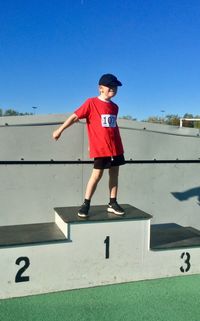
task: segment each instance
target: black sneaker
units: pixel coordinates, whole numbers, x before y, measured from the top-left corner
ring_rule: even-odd
[[[110,202],[108,205],[107,211],[111,213],[113,213],[117,215],[124,215],[125,213],[124,209],[122,207],[121,208],[117,202],[111,204]]]
[[[82,218],[87,218],[89,215],[88,214],[90,207],[91,206],[84,204],[86,203],[83,203],[78,212],[78,216]]]

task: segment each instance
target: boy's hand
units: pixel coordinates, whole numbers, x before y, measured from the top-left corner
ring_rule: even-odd
[[[58,129],[54,131],[52,136],[53,136],[54,139],[57,140],[59,139],[61,135],[61,131]]]
[[[71,115],[58,129],[53,132],[53,135],[52,135],[55,140],[58,140],[59,139],[61,135],[64,130],[72,125],[76,122],[78,121],[78,117],[75,113]]]

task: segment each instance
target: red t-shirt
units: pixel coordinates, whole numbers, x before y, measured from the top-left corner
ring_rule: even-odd
[[[120,155],[124,152],[122,143],[117,122],[118,106],[114,103],[110,101],[109,102],[105,102],[101,100],[97,97],[87,99],[82,106],[81,106],[74,112],[78,117],[80,119],[86,118],[89,142],[90,152],[90,158],[101,157],[115,156]]]

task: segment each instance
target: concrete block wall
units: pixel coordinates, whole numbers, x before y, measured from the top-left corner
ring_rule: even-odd
[[[18,224],[47,222],[53,221],[53,215],[52,208],[62,206],[78,206],[82,202],[86,184],[92,169],[92,164],[81,164],[57,165],[53,164],[41,165],[22,165],[0,165],[0,226]],[[120,169],[119,202],[131,204],[153,215],[152,223],[169,223],[174,222],[185,226],[189,225],[200,229],[199,203],[200,187],[198,176],[200,164],[162,164],[157,163],[153,164],[127,164]],[[52,141],[52,133],[55,128],[66,119],[67,115],[48,115],[44,116],[0,117],[0,161],[41,160],[89,160],[86,127],[84,122],[78,123],[66,130],[58,142]],[[120,128],[125,150],[125,159],[130,160],[173,160],[177,159],[199,160],[200,141],[199,130],[123,120],[119,120],[118,124]],[[93,199],[93,204],[106,204],[108,200],[108,175],[106,170]]]

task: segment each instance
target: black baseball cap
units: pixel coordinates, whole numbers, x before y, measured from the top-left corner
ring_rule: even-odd
[[[106,87],[115,86],[122,86],[122,84],[117,78],[117,77],[112,74],[106,74],[102,75],[99,81],[99,85],[108,86]]]

